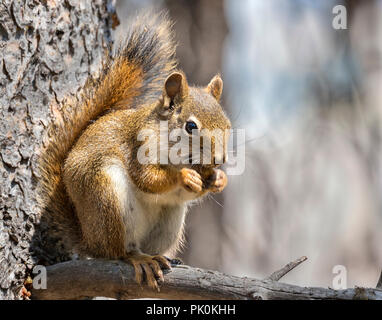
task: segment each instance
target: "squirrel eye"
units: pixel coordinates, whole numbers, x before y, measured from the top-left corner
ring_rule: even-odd
[[[192,134],[192,130],[198,129],[198,127],[196,123],[192,121],[187,121],[185,127],[185,131],[186,129],[187,133]]]
[[[175,105],[173,101],[174,100],[171,100],[169,106],[170,110],[173,110]]]

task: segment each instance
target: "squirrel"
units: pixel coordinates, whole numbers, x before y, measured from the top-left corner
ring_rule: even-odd
[[[49,230],[62,240],[62,245],[70,251],[86,257],[123,260],[134,267],[136,280],[139,284],[146,283],[151,287],[158,289],[158,280],[163,281],[163,271],[172,267],[166,254],[173,254],[182,246],[185,215],[189,204],[200,199],[210,192],[221,192],[227,184],[226,174],[218,166],[225,161],[225,155],[210,147],[212,164],[192,163],[192,154],[188,154],[190,162],[183,164],[140,163],[137,156],[139,148],[146,142],[137,140],[138,133],[149,128],[159,134],[160,121],[167,121],[169,131],[177,129],[191,137],[204,129],[230,130],[231,124],[219,103],[224,83],[217,74],[206,87],[195,87],[188,84],[185,74],[177,69],[174,36],[168,13],[139,15],[127,30],[126,40],[108,57],[98,78],[88,80],[80,100],[63,107],[61,118],[55,120],[48,131],[48,142],[40,158],[40,200],[44,209],[43,216],[51,225]],[[212,143],[226,148],[227,139],[212,139]],[[200,154],[207,151],[200,147]]]

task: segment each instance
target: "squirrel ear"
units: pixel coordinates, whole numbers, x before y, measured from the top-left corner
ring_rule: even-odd
[[[180,98],[184,98],[188,93],[188,84],[186,78],[184,74],[180,72],[174,72],[166,79],[165,84],[165,93],[171,100],[174,99],[178,94]]]
[[[207,87],[206,90],[219,102],[222,94],[223,86],[223,82],[220,76],[221,75],[216,75],[210,82]]]

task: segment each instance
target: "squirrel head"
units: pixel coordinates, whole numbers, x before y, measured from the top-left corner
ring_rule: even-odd
[[[220,104],[220,99],[222,94],[223,82],[220,76],[216,75],[206,87],[197,87],[189,86],[186,77],[183,72],[178,71],[171,74],[165,81],[164,86],[163,93],[156,106],[155,111],[159,116],[160,121],[167,121],[169,134],[169,148],[178,143],[182,149],[182,166],[191,166],[196,169],[202,169],[215,167],[225,162],[226,158],[228,138],[231,125],[230,121],[224,112]],[[172,141],[171,136],[171,132],[176,132],[184,138]],[[188,146],[183,142],[188,140]]]

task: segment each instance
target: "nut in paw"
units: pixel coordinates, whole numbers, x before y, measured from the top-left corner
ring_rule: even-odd
[[[223,191],[227,184],[228,180],[226,175],[225,172],[219,169],[214,169],[214,171],[212,175],[207,179],[207,189],[210,191],[214,193],[219,193]]]

